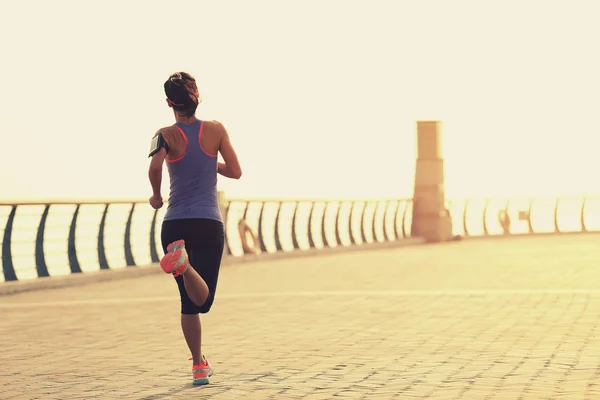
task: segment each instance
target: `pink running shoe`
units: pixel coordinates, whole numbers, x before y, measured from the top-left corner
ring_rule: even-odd
[[[184,240],[178,240],[168,245],[167,252],[160,261],[160,265],[164,272],[173,274],[176,277],[186,272],[189,266],[189,262],[185,248],[185,244]]]
[[[192,369],[193,373],[193,385],[205,385],[210,383],[209,378],[215,373],[207,359],[202,355],[203,362],[200,364],[193,365]],[[189,359],[192,360],[192,358]]]

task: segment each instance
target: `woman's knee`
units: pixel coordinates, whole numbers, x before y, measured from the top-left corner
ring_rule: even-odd
[[[203,314],[208,313],[210,310],[214,301],[214,296],[208,294],[204,301],[199,301],[200,305],[196,304],[191,298],[187,297],[186,299],[182,299],[181,304],[181,313],[186,315]],[[202,300],[201,298],[197,300]]]
[[[199,307],[198,308],[198,312],[202,314],[205,314],[209,312],[213,304],[214,300],[214,296],[210,294],[209,295],[206,301]]]

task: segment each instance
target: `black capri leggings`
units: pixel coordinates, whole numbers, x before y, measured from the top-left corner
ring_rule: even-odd
[[[191,314],[206,313],[211,309],[215,295],[224,246],[224,231],[223,224],[219,221],[212,219],[196,218],[192,219],[179,219],[163,221],[161,235],[161,239],[163,250],[166,254],[168,245],[175,241],[183,239],[185,243],[185,247],[188,254],[190,264],[205,281],[209,289],[209,297],[203,305],[198,306],[192,302],[186,291],[182,276],[175,277],[180,293],[182,314]]]

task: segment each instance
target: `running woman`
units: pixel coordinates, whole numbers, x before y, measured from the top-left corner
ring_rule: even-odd
[[[190,74],[182,72],[172,74],[164,84],[167,104],[173,109],[176,124],[158,130],[152,140],[150,155],[149,178],[154,193],[148,201],[155,210],[164,206],[161,194],[162,165],[165,160],[170,178],[170,194],[161,232],[162,247],[165,254],[160,263],[164,272],[173,275],[178,286],[181,300],[181,327],[193,360],[193,384],[198,385],[208,384],[214,370],[201,351],[201,327],[200,314],[208,313],[214,301],[220,266],[224,248],[224,227],[217,196],[217,173],[229,178],[240,179],[242,172],[238,159],[227,132],[223,125],[216,121],[203,121],[196,118],[195,113],[198,105],[201,101],[195,80]],[[219,152],[225,162],[217,162]]]

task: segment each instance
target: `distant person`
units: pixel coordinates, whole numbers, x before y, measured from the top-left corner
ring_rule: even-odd
[[[149,202],[154,209],[162,208],[161,183],[163,160],[166,164],[170,178],[170,192],[167,209],[162,226],[161,238],[164,255],[160,263],[163,270],[173,275],[178,286],[181,300],[181,325],[185,339],[192,355],[193,365],[193,383],[197,385],[207,384],[214,371],[201,351],[201,328],[200,313],[208,313],[214,301],[221,261],[224,248],[224,227],[217,196],[217,173],[229,178],[240,179],[242,172],[238,159],[227,132],[223,125],[216,121],[203,121],[196,118],[195,113],[201,99],[194,79],[189,73],[180,72],[172,74],[164,84],[167,104],[173,109],[176,124],[159,129],[151,141],[149,177],[153,192]],[[224,163],[218,162],[218,153],[223,157]]]

